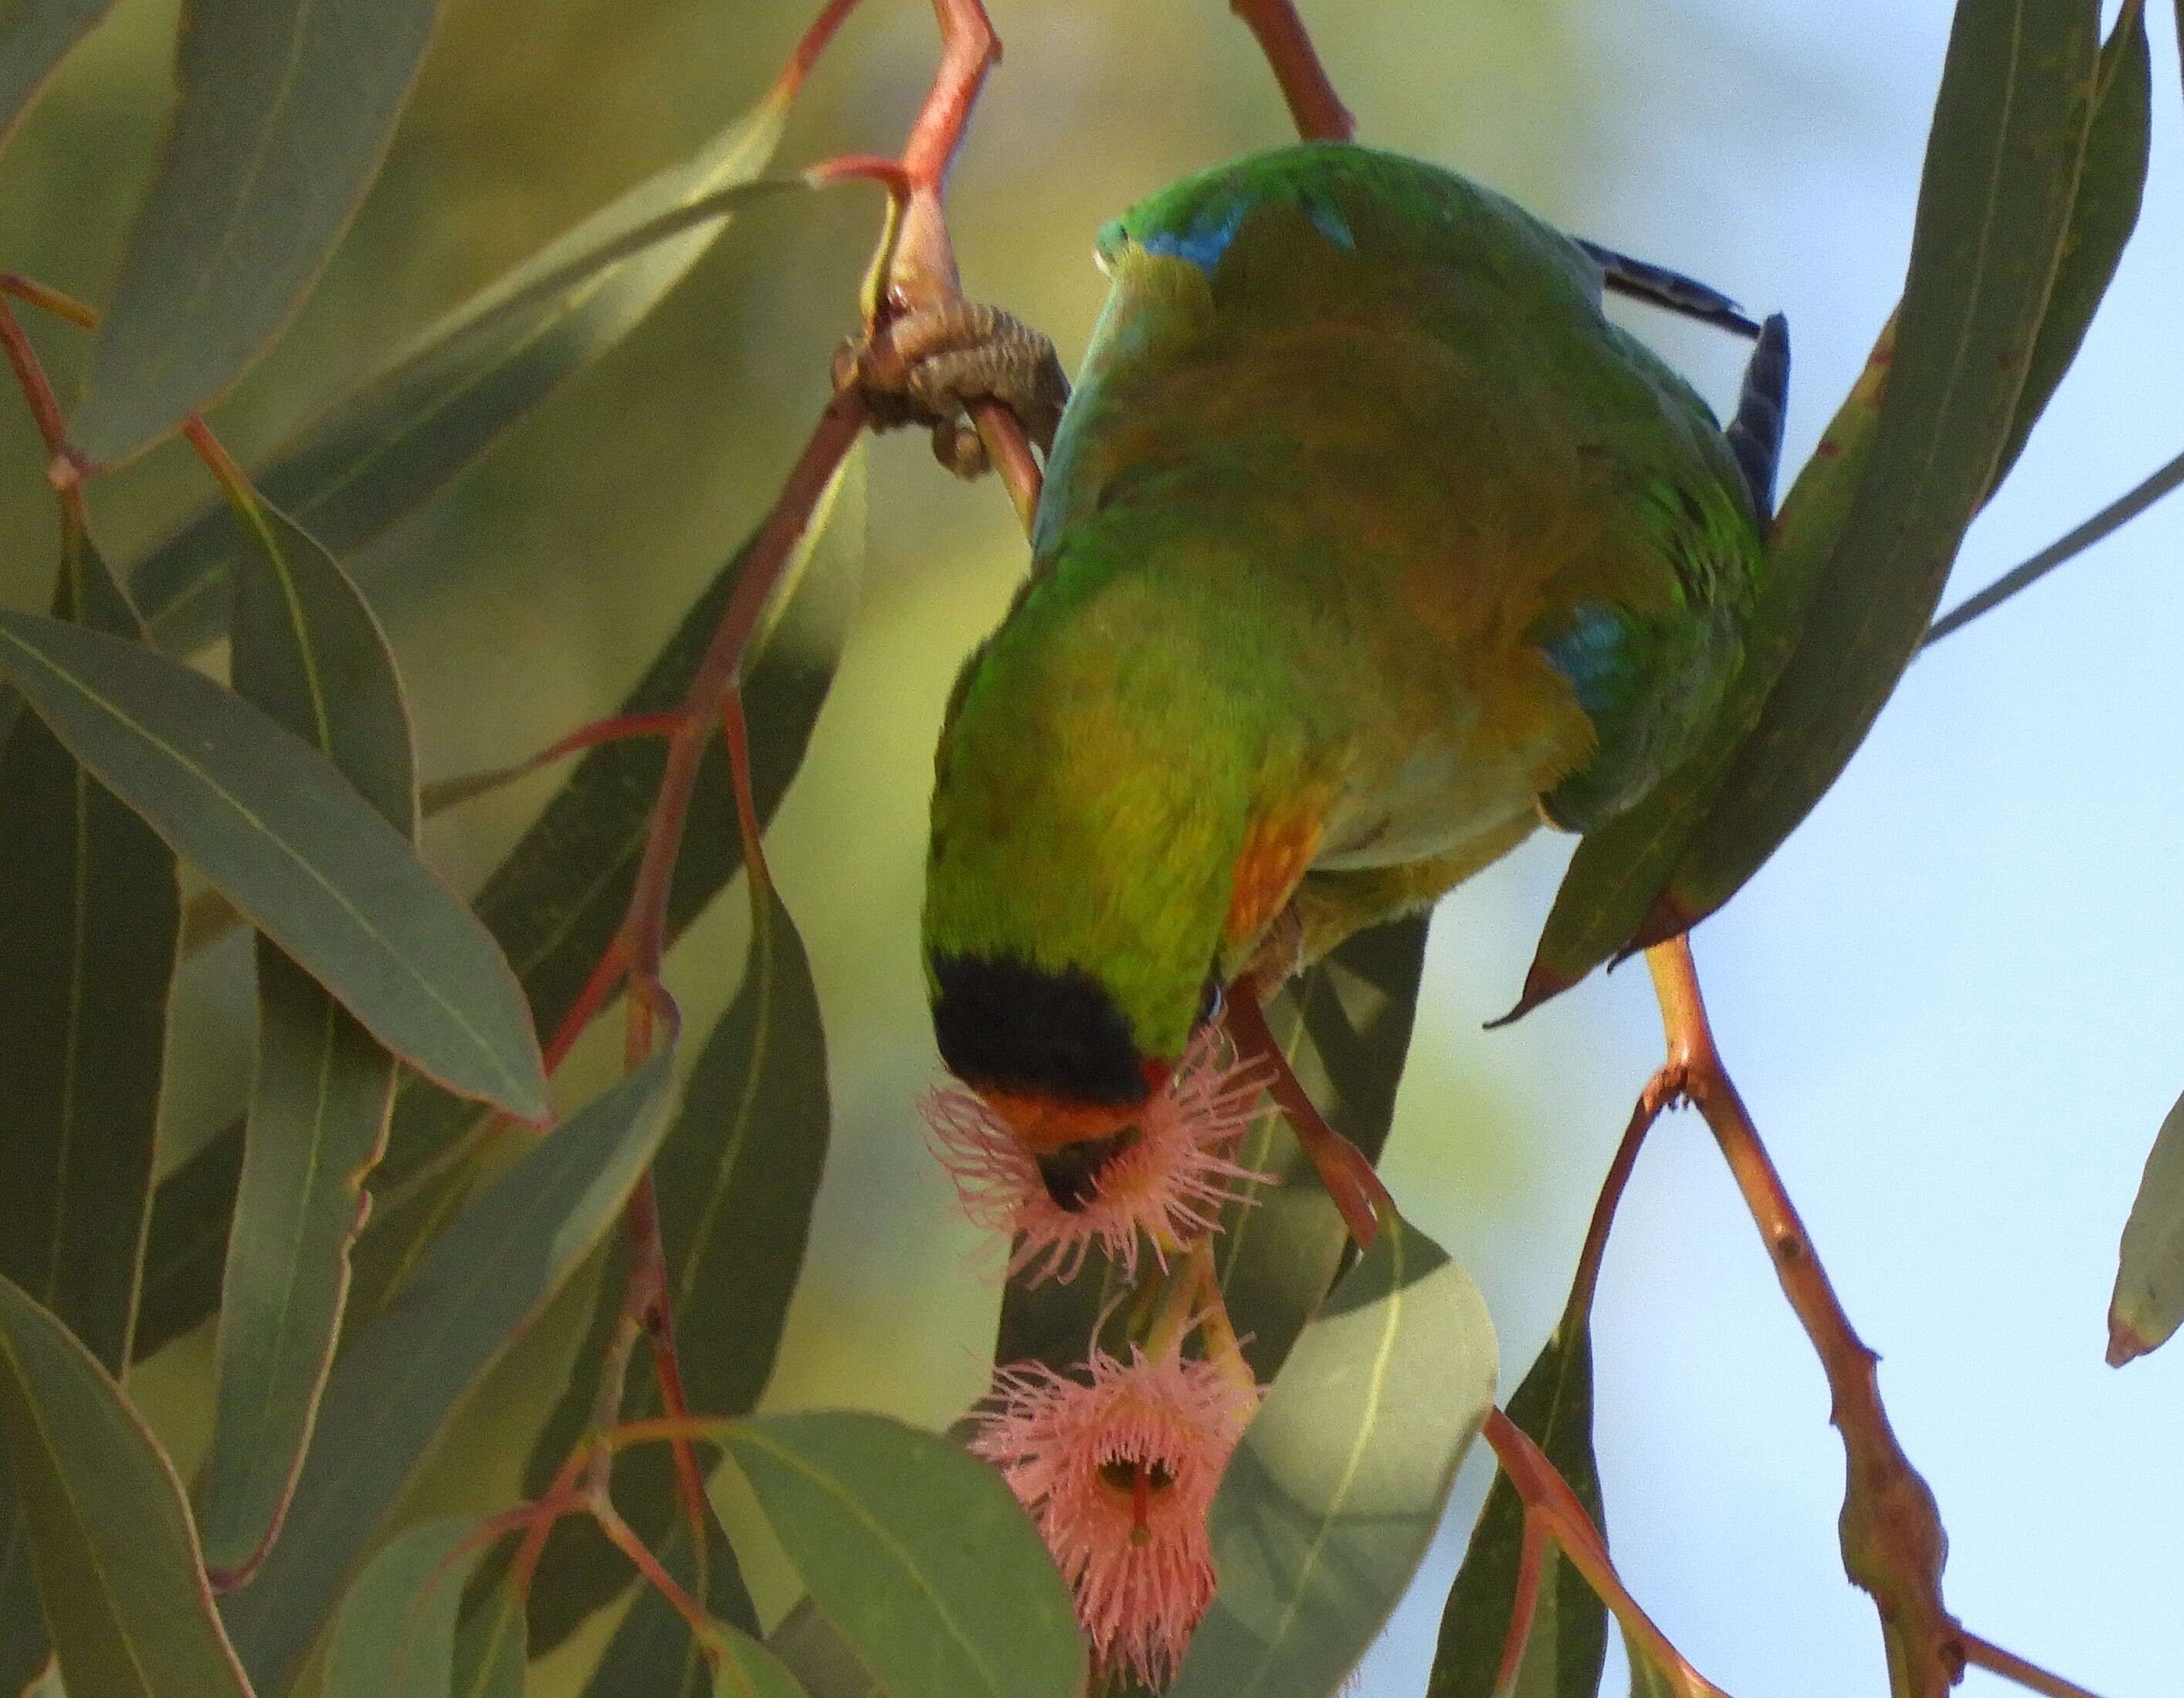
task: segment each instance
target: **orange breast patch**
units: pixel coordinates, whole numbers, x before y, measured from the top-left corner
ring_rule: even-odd
[[[1232,870],[1232,894],[1223,927],[1223,949],[1232,950],[1254,941],[1289,898],[1315,855],[1322,834],[1322,818],[1317,809],[1268,816],[1252,823]]]

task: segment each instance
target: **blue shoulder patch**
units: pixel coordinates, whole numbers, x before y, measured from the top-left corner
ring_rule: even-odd
[[[1546,660],[1569,682],[1582,708],[1595,719],[1615,707],[1627,676],[1629,626],[1619,611],[1608,604],[1586,603],[1573,610],[1573,623],[1563,634],[1540,646]]]
[[[1154,231],[1142,238],[1142,244],[1149,253],[1181,259],[1210,276],[1231,244],[1245,215],[1245,207],[1238,202],[1217,216],[1212,209],[1181,230]]]

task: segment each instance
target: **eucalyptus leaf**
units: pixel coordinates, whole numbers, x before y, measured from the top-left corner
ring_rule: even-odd
[[[2119,1269],[2109,1315],[2110,1338],[2107,1361],[2117,1367],[2159,1347],[2184,1323],[2184,1098],[2180,1098],[2160,1127],[2122,1235]]]
[[[111,10],[114,0],[9,0],[0,31],[0,145],[3,145],[72,48]]]
[[[310,289],[377,170],[432,31],[437,0],[224,0],[184,8],[176,63],[181,103],[156,171],[135,219],[120,278],[91,347],[83,398],[68,423],[71,446],[94,465],[128,459],[229,387],[287,325]]]
[[[1446,1601],[1427,1698],[1593,1698],[1602,1684],[1608,1627],[1606,1606],[1558,1550],[1543,1564],[1535,1611],[1513,1689],[1497,1690],[1496,1679],[1512,1617],[1524,1521],[1524,1507],[1506,1474],[1497,1474]],[[1532,1439],[1571,1488],[1595,1528],[1605,1534],[1599,1477],[1592,1445],[1592,1365],[1589,1326],[1566,1317],[1507,1405],[1509,1419]]]
[[[336,1366],[321,1400],[316,1434],[294,1491],[283,1534],[249,1584],[223,1601],[230,1632],[263,1698],[285,1694],[384,1517],[426,1461],[465,1396],[574,1272],[614,1222],[657,1145],[671,1100],[670,1055],[662,1051],[539,1139],[513,1168],[482,1191],[425,1252],[402,1298],[375,1319]]]
[[[724,1440],[812,1599],[891,1698],[1071,1698],[1086,1687],[1086,1654],[1069,1594],[1032,1523],[998,1473],[945,1439],[870,1413],[827,1412],[767,1416],[736,1422]]]
[[[886,1694],[838,1632],[807,1596],[799,1601],[767,1637],[766,1644],[814,1698],[888,1698]]]
[[[340,554],[348,554],[438,493],[561,384],[607,354],[660,303],[725,230],[729,214],[588,271],[542,296],[538,286],[619,242],[654,220],[756,176],[775,153],[788,110],[778,91],[717,132],[688,157],[631,188],[422,331],[376,375],[337,400],[273,451],[256,477],[267,496]],[[242,554],[220,504],[209,504],[135,564],[131,580],[164,647],[192,650],[214,639],[222,626],[230,566]]]
[[[120,1698],[252,1698],[214,1610],[182,1491],[168,1461],[105,1370],[53,1316],[8,1280],[0,1278],[0,1420],[44,1611],[64,1677],[77,1694]]]
[[[198,1490],[207,1562],[230,1584],[250,1568],[274,1538],[304,1455],[338,1333],[350,1276],[348,1250],[369,1209],[362,1187],[382,1150],[398,1071],[394,1057],[322,988],[263,937],[256,942],[259,1027],[242,1170],[223,1280],[213,1441]],[[237,693],[326,756],[392,827],[415,843],[418,809],[409,721],[393,654],[376,621],[333,557],[286,515],[243,494],[237,521],[257,543],[240,570],[231,671]]]
[[[350,1588],[329,1634],[324,1684],[324,1698],[452,1698],[456,1626],[465,1582],[480,1552],[461,1548],[478,1530],[474,1518],[448,1517],[424,1523],[403,1531],[381,1548]]]
[[[1228,1465],[1209,1517],[1218,1589],[1169,1691],[1174,1698],[1323,1698],[1350,1674],[1405,1592],[1439,1525],[1459,1463],[1493,1402],[1496,1356],[1486,1308],[1468,1275],[1417,1228],[1392,1216],[1300,1336]]]
[[[486,882],[475,901],[479,917],[508,954],[542,1029],[559,1024],[611,938],[628,902],[665,758],[655,739],[606,743],[592,749]],[[781,612],[757,637],[744,689],[755,798],[761,823],[772,818],[800,763],[845,640],[864,564],[866,507],[862,448],[846,460],[787,569]],[[199,1324],[214,1309],[242,1138],[240,1125],[218,1133],[159,1185],[153,1211],[142,1348],[150,1350]],[[377,1272],[410,1267],[421,1234],[439,1218],[441,1191],[421,1185],[476,1120],[475,1109],[411,1077],[399,1089],[388,1146],[375,1184],[382,1208],[354,1252],[359,1272],[350,1301],[375,1308],[387,1287]],[[700,763],[666,916],[671,941],[701,912],[741,865],[742,851],[724,756],[716,742]],[[748,557],[748,543],[717,574],[621,706],[626,714],[670,710],[682,698]]]
[[[788,911],[766,881],[750,880],[753,929],[743,985],[701,1049],[685,1084],[682,1107],[654,1165],[671,1312],[682,1318],[677,1354],[688,1406],[710,1416],[738,1416],[754,1408],[770,1376],[805,1248],[827,1145],[830,1119],[823,1026],[808,962]],[[531,1589],[531,1642],[543,1653],[627,1584],[627,1562],[596,1539],[552,1543]],[[597,1368],[624,1304],[621,1280],[603,1281],[591,1338],[579,1356],[580,1368],[534,1446],[526,1475],[528,1490],[541,1491],[589,1423],[598,1399]],[[655,1547],[682,1525],[671,1458],[666,1447],[648,1447],[623,1458],[616,1468],[616,1502],[632,1528]],[[632,1419],[661,1413],[655,1379],[640,1368],[638,1392],[624,1407]]]
[[[1583,841],[1566,874],[1514,1016],[1539,1004],[1612,957],[1674,935],[1726,898],[1731,861],[1747,877],[1796,821],[1778,825],[1765,848],[1747,827],[1762,764],[1787,762],[1790,732],[1776,730],[1773,699],[1794,654],[1808,677],[1798,724],[1829,718],[1835,691],[1846,690],[1834,747],[1799,783],[1808,809],[1846,760],[1912,652],[1864,670],[1858,696],[1834,675],[1847,649],[1844,621],[1864,624],[1883,604],[1876,583],[1895,586],[1892,625],[1925,624],[1964,528],[2006,473],[2080,344],[2136,220],[2147,151],[2146,46],[2140,6],[2126,6],[2092,75],[2061,90],[2090,23],[2078,5],[2046,9],[2037,28],[2071,35],[2069,44],[2024,43],[2046,66],[2020,66],[2039,86],[2004,92],[2012,125],[1973,86],[2019,58],[1997,40],[2013,27],[1995,3],[1962,8],[1931,144],[1904,306],[1884,326],[1868,365],[1792,489],[1769,539],[1766,579],[1747,637],[1747,658],[1699,751],[1651,796]],[[1936,483],[1911,504],[1919,523],[1877,543],[1892,521],[1875,507],[1929,448]],[[2008,239],[1989,245],[1957,225],[1985,207]],[[1914,392],[1894,403],[1890,455],[1875,455],[1886,396],[1908,383]],[[1808,640],[1806,629],[1822,583],[1837,625]],[[1922,555],[1915,568],[1875,566],[1870,551],[1882,545]],[[1937,373],[1958,334],[1984,338],[1985,354],[1964,340],[1955,382]],[[1984,146],[2003,198],[1988,208],[1977,153]],[[2041,172],[2020,178],[2013,150],[2041,153]],[[1899,323],[1920,339],[1919,354],[1897,361]],[[2059,192],[2068,217],[2058,233],[2050,200]],[[1768,749],[1747,748],[1766,715]],[[1839,571],[1856,568],[1857,583],[1835,587]],[[2044,110],[2045,128],[2024,115]]]
[[[1824,794],[1862,740],[1922,638],[1965,530],[1987,495],[2002,455],[2019,431],[2019,404],[2070,228],[2096,86],[2098,5],[2092,0],[2033,7],[2020,0],[1960,0],[1955,17],[1929,148],[1892,367],[1868,470],[1834,545],[1790,659],[1637,943],[1648,944],[1691,927],[1738,890]]]
[[[170,984],[176,963],[180,918],[175,856],[155,834],[92,778],[34,715],[16,720],[0,751],[0,1102],[7,1105],[8,1183],[0,1188],[0,1276],[13,1279],[67,1325],[111,1373],[126,1370],[153,1180]],[[21,1516],[0,1458],[0,1691],[18,1691],[47,1660],[48,1645],[30,1576]],[[86,535],[74,523],[66,527],[54,612],[127,642],[141,641],[142,624]]]
[[[542,1067],[521,994],[498,947],[473,916],[420,861],[411,846],[318,754],[213,682],[170,660],[112,637],[32,615],[0,613],[0,657],[27,701],[81,762],[226,892],[235,905],[399,1056],[446,1086],[536,1122],[547,1114]]]

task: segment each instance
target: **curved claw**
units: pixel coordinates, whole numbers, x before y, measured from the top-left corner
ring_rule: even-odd
[[[974,478],[988,469],[989,459],[967,412],[969,403],[992,398],[1009,408],[1042,454],[1050,448],[1070,388],[1051,340],[1002,309],[983,303],[956,301],[907,314],[861,342],[847,342],[835,357],[836,388],[855,387],[863,394],[878,429],[916,425],[932,429],[936,457],[958,476]]]

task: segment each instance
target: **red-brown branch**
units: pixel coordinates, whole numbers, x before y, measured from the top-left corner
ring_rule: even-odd
[[[1309,1097],[1267,1023],[1258,988],[1248,974],[1232,986],[1223,1009],[1223,1025],[1241,1058],[1259,1063],[1268,1070],[1268,1091],[1282,1111],[1351,1236],[1362,1250],[1376,1238],[1381,1219],[1393,1213],[1393,1201],[1377,1173],[1358,1150],[1326,1122]]]
[[[1833,1422],[1841,1436],[1847,1460],[1846,1497],[1839,1526],[1846,1572],[1873,1596],[1881,1617],[1894,1691],[1906,1698],[1940,1698],[1961,1677],[1967,1658],[1966,1637],[1942,1601],[1941,1581],[1947,1544],[1933,1495],[1897,1443],[1878,1393],[1875,1356],[1857,1335],[1719,1056],[1706,1013],[1686,938],[1679,937],[1647,951],[1669,1046],[1668,1066],[1716,1138],[1769,1254],[1781,1285],[1814,1348],[1831,1393]]]
[[[1231,0],[1232,11],[1252,31],[1283,93],[1301,136],[1306,140],[1348,142],[1353,138],[1356,121],[1336,94],[1292,0]]]
[[[1615,1573],[1604,1543],[1575,1494],[1538,1446],[1498,1408],[1489,1410],[1482,1431],[1525,1510],[1527,1546],[1540,1536],[1534,1532],[1535,1523],[1568,1560],[1683,1698],[1725,1698],[1722,1692],[1694,1668],[1640,1607]],[[1544,1550],[1532,1568],[1529,1595],[1526,1597],[1521,1559],[1517,1614],[1529,1625],[1544,1563]],[[1503,1664],[1509,1664],[1513,1650],[1505,1643]],[[1516,1646],[1521,1649],[1523,1636],[1512,1634]]]

